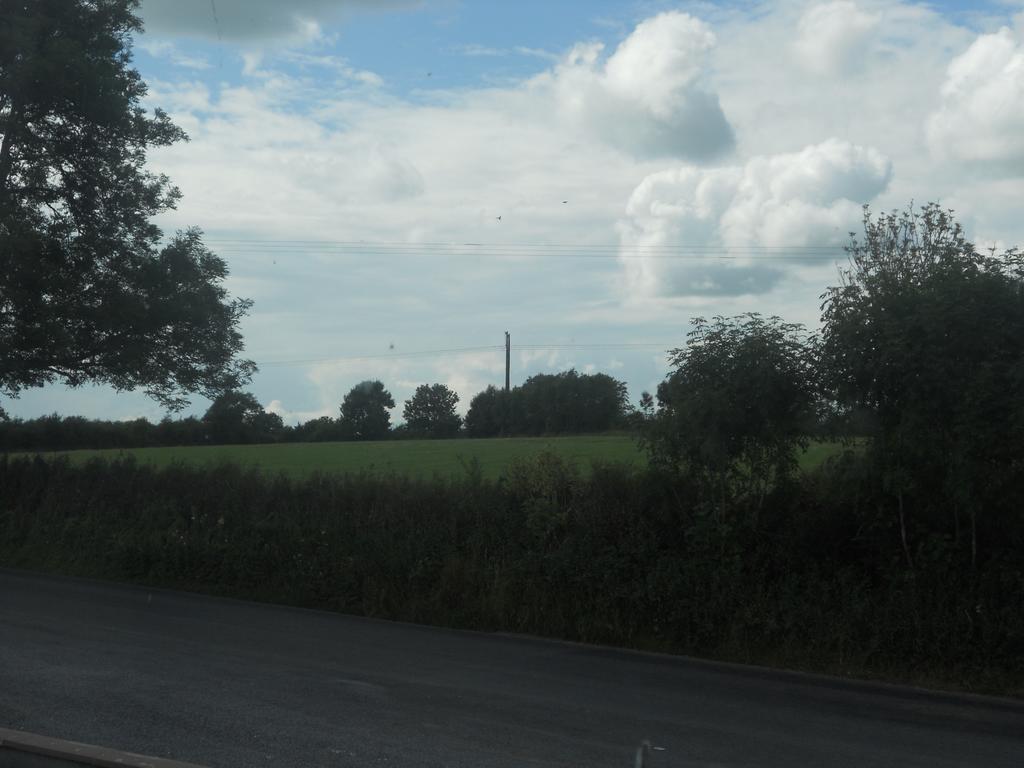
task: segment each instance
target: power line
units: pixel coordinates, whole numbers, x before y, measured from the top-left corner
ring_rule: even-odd
[[[445,247],[462,246],[480,248],[577,248],[583,246],[593,248],[619,249],[622,244],[612,243],[550,242],[522,243],[498,243],[439,241],[412,242],[406,241],[337,240],[317,239],[295,239],[231,238],[206,238],[206,242],[247,244],[288,245],[373,246],[397,246],[411,248]],[[739,246],[722,245],[713,247],[736,249],[833,249],[842,250],[846,246],[831,244],[776,245],[748,244]],[[707,245],[680,244],[653,244],[632,246],[638,248],[663,249],[705,249]]]
[[[391,353],[304,359],[292,360],[272,360],[259,363],[260,366],[282,366],[367,360],[400,359],[435,356],[504,349],[504,345],[492,345],[488,346],[467,347],[418,351],[403,353]]]
[[[417,257],[560,258],[708,260],[772,260],[789,259],[812,260],[834,260],[845,256],[845,247],[832,245],[797,245],[789,246],[745,245],[741,246],[673,244],[669,245],[631,245],[567,243],[449,243],[431,242],[427,243],[308,240],[253,240],[212,238],[205,242],[225,255],[282,254],[386,257],[401,256]]]
[[[260,361],[259,367],[275,367],[370,360],[409,359],[460,354],[475,352],[505,350],[505,345],[480,346],[427,350],[400,353],[393,353],[347,356],[320,358]],[[565,344],[531,344],[515,345],[514,349],[520,351],[580,351],[587,350],[600,351],[642,349],[660,349],[667,350],[679,345],[679,341],[670,344],[652,343],[625,343]]]

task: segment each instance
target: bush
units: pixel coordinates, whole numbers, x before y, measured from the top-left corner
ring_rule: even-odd
[[[569,639],[853,674],[935,682],[1003,692],[1024,690],[1024,617],[1018,607],[1024,584],[1024,525],[1018,516],[985,516],[985,558],[974,566],[925,515],[914,530],[915,570],[908,570],[890,516],[878,513],[880,494],[866,461],[853,453],[798,484],[779,487],[766,497],[759,527],[743,524],[742,516],[703,502],[696,483],[671,474],[614,465],[596,466],[589,475],[550,454],[518,463],[498,482],[469,470],[463,479],[414,480],[391,475],[316,475],[300,481],[231,466],[153,468],[124,460],[76,467],[62,460],[0,458],[0,564],[195,590],[394,619],[469,628],[533,633]]]

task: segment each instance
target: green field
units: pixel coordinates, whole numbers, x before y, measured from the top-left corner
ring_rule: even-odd
[[[161,447],[126,450],[84,450],[62,453],[78,464],[93,458],[114,458],[130,454],[141,462],[163,467],[173,463],[201,463],[206,464],[226,462],[258,467],[265,471],[300,477],[316,471],[329,472],[371,471],[427,478],[437,475],[450,476],[462,474],[475,458],[487,478],[499,477],[514,459],[532,457],[547,452],[559,455],[586,469],[595,461],[641,464],[646,460],[632,437],[623,435],[599,435],[543,438],[513,438],[314,443],[175,447]],[[804,469],[812,468],[840,450],[838,445],[830,443],[812,443],[801,462]]]

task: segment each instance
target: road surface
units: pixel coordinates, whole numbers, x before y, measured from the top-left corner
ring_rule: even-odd
[[[778,766],[1021,767],[1024,763],[1024,704],[995,699],[960,697],[525,638],[453,631],[99,582],[0,570],[0,726],[223,768],[262,766],[631,766],[637,745],[646,738],[660,750],[651,753],[651,766]]]

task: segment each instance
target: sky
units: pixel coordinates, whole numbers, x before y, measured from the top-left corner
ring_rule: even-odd
[[[448,0],[142,0],[145,31],[135,42],[135,64],[149,85],[146,107],[163,107],[191,140],[150,153],[150,169],[168,174],[185,195],[177,208],[157,221],[166,234],[194,225],[229,266],[228,289],[255,302],[243,325],[247,356],[261,367],[247,390],[289,423],[336,413],[345,391],[364,379],[381,378],[401,406],[418,384],[444,382],[460,395],[463,413],[474,393],[504,380],[504,331],[511,332],[513,384],[540,372],[601,371],[626,381],[634,402],[668,373],[665,350],[683,345],[692,318],[755,311],[818,327],[821,293],[836,280],[850,233],[859,230],[863,204],[877,212],[932,201],[953,209],[979,247],[1024,245],[1024,3],[1010,0],[924,4],[859,0],[703,3],[520,0],[513,4]],[[23,419],[54,412],[112,419],[163,417],[162,409],[140,393],[50,385],[3,406]],[[187,413],[203,414],[209,402],[196,396]]]

